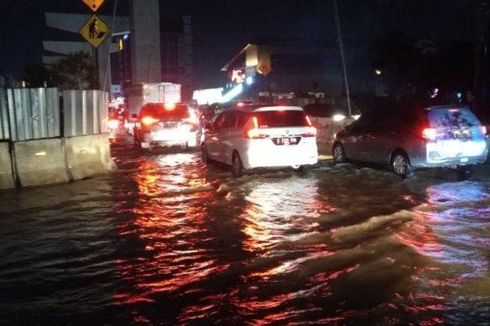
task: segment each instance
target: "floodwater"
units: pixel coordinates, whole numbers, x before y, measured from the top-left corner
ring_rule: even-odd
[[[334,167],[329,162],[300,174],[293,171],[263,171],[238,179],[231,178],[229,169],[220,165],[205,166],[196,153],[165,152],[142,155],[123,144],[113,148],[118,170],[110,175],[59,186],[0,192],[0,324],[113,324],[168,325],[181,324],[264,325],[268,324],[391,325],[407,324],[422,325],[490,325],[490,178],[489,167],[479,167],[469,179],[462,181],[450,170],[423,171],[405,181],[383,170],[346,164]]]

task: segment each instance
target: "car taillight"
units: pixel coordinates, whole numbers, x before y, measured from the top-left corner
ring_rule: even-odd
[[[152,117],[148,116],[141,118],[141,122],[145,125],[151,125],[159,121],[159,119],[156,119]]]
[[[484,136],[485,135],[487,134],[487,130],[486,126],[481,126],[481,132]]]
[[[189,117],[184,119],[184,122],[191,123],[189,124],[197,125],[198,121],[197,116],[193,114],[192,113]]]
[[[432,140],[430,141],[436,140],[437,133],[436,129],[432,128],[424,128],[422,132],[422,137],[428,140]]]
[[[311,121],[308,115],[304,116],[306,117],[306,119],[308,126],[312,126],[312,125]]]
[[[260,131],[258,122],[257,117],[253,117],[252,120],[253,126],[249,129],[246,132],[246,138],[253,139],[265,138],[265,136],[260,134]]]
[[[316,137],[317,133],[317,129],[316,128],[311,126],[312,127],[309,127],[307,132],[301,135],[304,137]]]

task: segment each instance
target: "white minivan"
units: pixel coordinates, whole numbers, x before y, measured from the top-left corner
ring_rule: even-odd
[[[242,175],[244,170],[256,168],[279,167],[286,167],[290,166],[296,169],[300,169],[306,165],[312,165],[317,163],[318,157],[316,138],[316,130],[311,124],[310,120],[301,107],[290,106],[238,105],[219,114],[206,128],[204,139],[201,145],[202,157],[205,162],[212,160],[221,162],[232,166],[234,176],[238,177]]]

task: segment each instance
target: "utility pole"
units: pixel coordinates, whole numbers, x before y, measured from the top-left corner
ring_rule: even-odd
[[[348,78],[347,74],[345,57],[344,50],[343,40],[341,26],[339,11],[337,0],[333,0],[335,19],[337,30],[337,39],[340,51],[341,58],[343,69],[344,80],[346,93],[346,96],[348,112],[349,117],[351,117],[352,113],[350,97],[350,92]]]

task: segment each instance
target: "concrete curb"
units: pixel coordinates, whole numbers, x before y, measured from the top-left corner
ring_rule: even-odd
[[[10,189],[15,187],[15,185],[12,167],[12,162],[9,149],[9,142],[0,142],[0,189]]]

